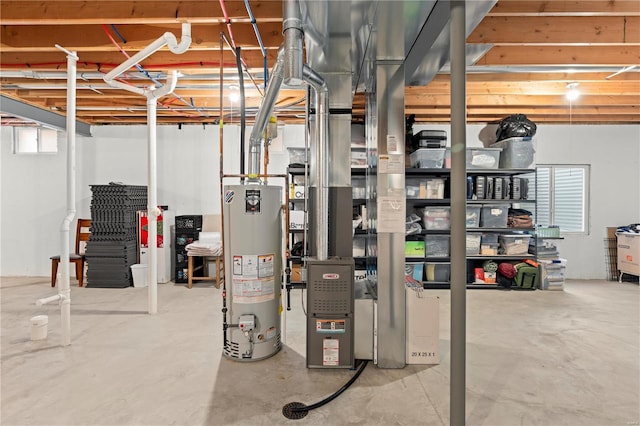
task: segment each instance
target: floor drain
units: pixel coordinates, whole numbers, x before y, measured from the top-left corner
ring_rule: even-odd
[[[304,418],[308,414],[308,410],[297,410],[295,409],[307,407],[304,403],[298,402],[292,402],[285,405],[282,409],[282,413],[286,418],[296,420]]]

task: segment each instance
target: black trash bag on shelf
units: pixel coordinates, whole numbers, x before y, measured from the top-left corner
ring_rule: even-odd
[[[537,126],[523,114],[514,114],[501,120],[496,131],[497,141],[499,141],[513,137],[530,137],[534,136],[537,130]]]

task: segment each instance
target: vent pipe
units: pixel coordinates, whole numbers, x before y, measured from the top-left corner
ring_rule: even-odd
[[[328,193],[329,171],[328,167],[329,161],[329,145],[328,141],[329,131],[329,103],[328,88],[324,79],[316,72],[305,64],[303,70],[303,79],[315,90],[316,130],[315,147],[316,169],[317,199],[314,206],[314,212],[315,220],[313,221],[314,227],[316,250],[316,256],[318,260],[327,260],[328,256],[328,233],[329,229],[328,220]]]
[[[299,2],[298,0],[284,0],[283,29],[285,56],[284,83],[291,86],[300,86],[303,82],[303,39],[304,35]]]
[[[267,89],[260,105],[250,137],[249,142],[248,172],[250,181],[255,181],[259,172],[260,162],[261,144],[266,126],[270,117],[282,85],[283,79],[284,58],[285,56],[283,47],[281,45],[276,62],[272,70]]]

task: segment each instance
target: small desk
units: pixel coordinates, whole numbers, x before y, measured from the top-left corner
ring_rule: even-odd
[[[224,279],[221,275],[224,269],[223,264],[223,260],[221,256],[188,256],[188,288],[191,289],[193,281],[207,281],[205,280],[215,281],[216,288],[220,288],[221,279]],[[209,276],[208,265],[208,260],[215,260],[216,264],[216,272],[215,276]],[[198,267],[194,268],[193,263],[193,257],[203,257],[203,265]],[[198,277],[193,276],[195,271],[196,271],[202,268],[203,270],[204,276]]]

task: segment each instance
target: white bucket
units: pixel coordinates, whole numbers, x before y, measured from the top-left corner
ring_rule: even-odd
[[[48,315],[39,315],[31,318],[29,323],[31,324],[30,331],[31,340],[41,340],[46,339],[47,335],[48,325]]]
[[[131,267],[132,274],[134,287],[147,287],[147,264],[132,264]]]

